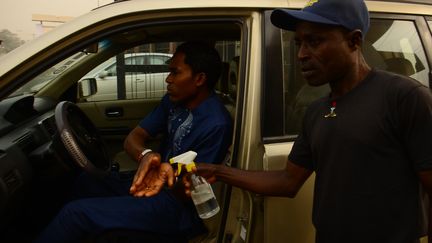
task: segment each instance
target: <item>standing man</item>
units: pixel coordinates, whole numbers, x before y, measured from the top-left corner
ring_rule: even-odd
[[[303,10],[278,9],[273,12],[271,18],[273,24],[280,28],[294,31],[302,74],[311,86],[330,85],[331,91],[329,95],[314,102],[307,109],[300,133],[289,155],[285,170],[275,171],[249,171],[232,168],[222,165],[197,164],[195,172],[211,181],[219,180],[262,195],[294,197],[312,173],[316,173],[313,207],[313,223],[316,229],[316,243],[417,243],[421,232],[419,212],[419,184],[432,196],[432,97],[429,89],[414,79],[372,68],[367,64],[362,54],[362,44],[369,27],[368,10],[363,0],[311,0]],[[186,188],[191,183],[185,180]]]
[[[110,230],[123,229],[147,232],[151,234],[173,235],[177,238],[176,242],[182,242],[204,232],[205,228],[195,209],[191,199],[184,195],[183,183],[176,184],[173,190],[165,189],[156,196],[151,198],[139,197],[152,190],[141,177],[151,167],[182,153],[193,150],[197,153],[196,161],[222,162],[227,154],[232,138],[232,124],[230,115],[213,90],[221,72],[221,61],[219,55],[215,49],[204,43],[198,42],[186,42],[179,46],[170,62],[169,67],[170,72],[166,80],[167,84],[167,94],[163,97],[159,106],[142,120],[136,128],[132,130],[126,139],[124,145],[126,152],[140,164],[134,178],[125,178],[123,174],[113,173],[102,180],[83,175],[79,181],[79,194],[81,199],[73,201],[67,204],[42,233],[36,242],[53,243],[77,242],[81,240]],[[158,153],[146,148],[147,140],[159,134],[164,136]],[[174,184],[171,179],[170,185]]]

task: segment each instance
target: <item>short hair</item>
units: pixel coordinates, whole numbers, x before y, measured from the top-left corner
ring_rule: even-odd
[[[193,73],[196,74],[201,72],[205,73],[207,78],[206,82],[209,89],[213,89],[217,82],[221,74],[222,64],[219,54],[215,48],[205,42],[193,41],[183,43],[176,48],[176,53],[183,53],[185,56],[184,63],[189,65],[191,68]]]

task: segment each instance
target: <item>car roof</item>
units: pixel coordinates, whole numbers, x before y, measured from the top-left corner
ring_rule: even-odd
[[[70,21],[31,41],[26,43],[0,58],[0,78],[4,75],[21,64],[25,63],[29,57],[38,55],[43,48],[65,40],[69,38],[71,33],[80,33],[86,31],[92,26],[102,26],[107,23],[107,20],[129,16],[140,16],[143,18],[161,17],[174,11],[193,11],[200,14],[210,9],[215,10],[222,16],[227,13],[227,8],[240,11],[245,10],[256,10],[280,8],[302,8],[305,4],[307,0],[238,0],[234,1],[230,0],[205,1],[187,0],[178,1],[168,0],[129,0],[127,1],[118,1],[95,9]],[[394,2],[372,1],[367,1],[368,6],[373,7],[369,9],[385,12],[403,13],[407,12],[414,13],[427,13],[432,15],[432,5],[425,5],[405,4],[402,8],[399,3]],[[189,13],[182,17],[192,16]]]
[[[391,2],[408,3],[425,4],[427,4],[432,5],[432,1],[430,0],[368,0],[371,1],[376,1]]]
[[[70,21],[61,25],[50,31],[31,41],[26,43],[0,58],[0,77],[5,73],[12,69],[19,63],[25,62],[28,57],[36,55],[46,46],[54,45],[55,43],[67,38],[70,33],[78,33],[86,30],[89,26],[96,25],[102,25],[108,19],[136,14],[144,15],[145,12],[151,12],[157,10],[159,14],[164,11],[169,11],[186,9],[190,10],[195,9],[199,10],[220,8],[222,14],[224,9],[229,8],[246,9],[287,7],[292,5],[300,8],[304,4],[303,0],[288,1],[293,4],[288,5],[287,0],[274,0],[270,1],[252,0],[241,0],[231,1],[227,0],[209,1],[184,0],[180,1],[175,1],[175,5],[172,0],[160,0],[156,1],[150,0],[134,0],[132,1],[122,1],[109,4],[93,10]],[[13,55],[13,58],[6,57]]]

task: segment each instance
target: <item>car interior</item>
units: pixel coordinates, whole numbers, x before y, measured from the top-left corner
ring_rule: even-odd
[[[136,168],[135,162],[130,159],[123,150],[123,141],[129,131],[135,127],[139,121],[159,103],[161,96],[141,97],[130,97],[126,96],[127,86],[137,85],[135,80],[126,80],[127,73],[141,72],[150,73],[167,72],[167,64],[158,64],[151,67],[147,64],[124,64],[124,55],[144,52],[173,53],[179,43],[189,40],[201,40],[214,44],[221,56],[224,63],[223,73],[215,89],[231,114],[234,122],[236,111],[236,97],[242,34],[241,26],[237,20],[216,21],[211,19],[200,19],[195,21],[162,21],[152,24],[141,24],[137,23],[95,31],[85,45],[79,39],[74,46],[69,46],[57,52],[56,56],[47,58],[43,69],[23,82],[20,87],[15,87],[8,97],[0,101],[0,155],[0,203],[0,242],[7,242],[12,239],[16,242],[31,242],[46,225],[68,199],[69,192],[77,175],[85,170],[98,176],[114,169],[128,174]],[[103,84],[84,77],[100,64],[114,56],[117,61],[117,97],[93,102],[90,98],[103,88]],[[200,236],[199,240],[215,238],[221,218],[219,215],[206,222],[210,233]],[[220,199],[221,208],[223,208],[223,189],[220,185],[215,192]],[[121,232],[114,233],[110,232],[103,239],[122,236]],[[156,150],[160,138],[156,137],[150,146]],[[87,242],[97,242],[97,239],[91,239]],[[143,89],[152,89],[151,84]]]

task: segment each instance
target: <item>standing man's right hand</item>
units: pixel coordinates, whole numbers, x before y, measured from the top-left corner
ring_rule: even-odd
[[[190,196],[191,194],[191,188],[192,184],[191,179],[191,175],[192,173],[197,175],[204,177],[210,184],[216,182],[217,179],[215,173],[216,169],[218,165],[206,163],[195,163],[195,167],[192,167],[192,172],[187,174],[188,175],[183,176],[182,180],[185,188],[185,193]]]

